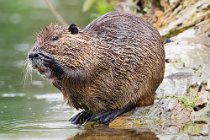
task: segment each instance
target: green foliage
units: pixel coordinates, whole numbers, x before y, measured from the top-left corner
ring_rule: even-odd
[[[92,9],[93,7],[94,11],[94,12],[90,15],[95,18],[96,17],[98,17],[104,14],[113,10],[113,6],[106,1],[108,0],[85,0],[84,4],[83,5],[83,11],[86,12]]]
[[[96,9],[99,14],[101,14],[101,15],[106,13],[112,11],[113,8],[112,5],[108,4],[106,0],[99,0],[97,1],[97,5]]]

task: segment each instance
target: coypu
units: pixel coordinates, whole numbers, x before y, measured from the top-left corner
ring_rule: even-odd
[[[70,121],[75,124],[82,124],[88,121],[97,121],[100,123],[107,124],[116,117],[138,106],[144,106],[153,104],[154,100],[155,92],[158,87],[163,80],[165,55],[162,41],[158,31],[147,22],[140,18],[130,14],[115,11],[106,14],[93,21],[82,30],[78,29],[75,24],[69,26],[61,25],[50,25],[41,31],[37,36],[34,46],[28,55],[30,61],[33,67],[46,77],[63,93],[64,99],[68,104],[78,109],[83,109],[83,111],[72,117]]]

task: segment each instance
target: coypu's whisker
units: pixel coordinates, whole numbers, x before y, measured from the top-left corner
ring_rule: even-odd
[[[32,65],[30,61],[28,60],[30,59],[26,59],[25,66],[26,70],[25,68],[24,82],[24,86],[25,84],[25,83],[29,76],[31,81],[32,81]]]

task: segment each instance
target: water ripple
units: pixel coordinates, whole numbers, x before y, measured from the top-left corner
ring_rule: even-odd
[[[26,95],[23,93],[3,93],[2,92],[1,97],[22,97]]]
[[[48,93],[46,94],[34,95],[33,97],[39,100],[56,101],[63,101],[63,98],[61,94],[59,93]]]

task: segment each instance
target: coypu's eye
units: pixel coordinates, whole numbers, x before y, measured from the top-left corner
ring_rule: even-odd
[[[75,24],[71,24],[68,29],[70,33],[71,32],[73,34],[77,34],[79,31],[76,25]]]
[[[59,39],[59,37],[57,36],[55,37],[54,38],[53,36],[52,41],[55,41]]]

